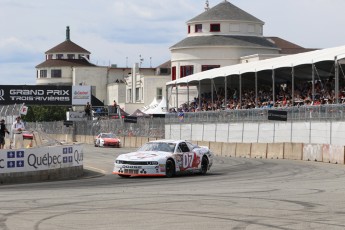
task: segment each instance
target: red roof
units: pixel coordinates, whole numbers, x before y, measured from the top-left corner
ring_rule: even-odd
[[[76,53],[85,53],[90,54],[90,52],[76,44],[70,40],[67,40],[45,52],[46,54],[53,53],[69,53],[67,52]]]

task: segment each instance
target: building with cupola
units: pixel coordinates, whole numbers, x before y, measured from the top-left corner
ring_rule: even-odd
[[[112,105],[114,101],[123,108],[130,111],[149,105],[155,98],[158,100],[164,98],[165,88],[165,83],[170,80],[170,61],[155,68],[143,68],[136,64],[131,67],[119,67],[115,64],[108,66],[99,66],[91,63],[91,52],[71,41],[71,34],[70,29],[67,25],[66,32],[66,40],[45,52],[45,61],[36,66],[36,85],[82,85],[91,86],[92,94],[98,99],[106,105]],[[151,90],[144,91],[145,88]]]
[[[210,1],[206,0],[205,11],[186,22],[186,37],[170,47],[171,60],[155,68],[147,68],[141,67],[140,63],[133,63],[133,67],[119,67],[115,64],[107,66],[98,66],[91,62],[91,53],[71,40],[70,28],[66,27],[66,40],[45,52],[45,61],[36,66],[36,85],[87,85],[92,87],[92,94],[106,105],[112,105],[114,100],[125,110],[130,113],[138,109],[145,108],[154,101],[158,102],[166,97],[169,101],[170,106],[177,107],[188,100],[198,96],[198,90],[194,87],[188,87],[188,97],[187,93],[187,87],[180,87],[178,93],[180,97],[176,98],[176,89],[167,90],[166,83],[172,80],[179,79],[200,72],[212,69],[236,64],[255,61],[279,56],[309,51],[309,50],[278,37],[264,37],[264,22],[225,0],[213,7],[208,6]],[[209,86],[205,84],[205,90],[210,90]]]
[[[209,7],[209,1],[207,0],[205,6],[205,11],[186,22],[187,37],[170,47],[171,55],[171,63],[172,69],[171,80],[175,80],[200,72],[216,68],[237,64],[277,57],[283,55],[311,51],[309,50],[277,37],[264,37],[264,22],[225,0],[213,7]],[[186,100],[186,97],[180,97],[179,102],[175,102],[175,97],[176,91],[172,90],[169,102],[173,107],[178,106]],[[191,87],[188,92],[192,95],[195,94],[196,90]],[[182,90],[186,91],[186,88],[179,89],[179,95],[183,94]],[[205,87],[209,90],[209,85]]]

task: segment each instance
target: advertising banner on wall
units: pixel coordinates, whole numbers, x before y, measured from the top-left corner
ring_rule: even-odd
[[[24,104],[29,105],[62,105],[66,106],[73,105],[84,105],[88,102],[91,102],[91,86],[63,86],[41,85],[0,85],[0,105]]]
[[[91,103],[91,87],[89,86],[73,86],[72,89],[72,105],[86,105],[87,102]]]
[[[22,149],[15,150],[13,149],[4,150],[0,150],[0,173],[27,172],[45,170],[62,168],[79,166],[83,165],[83,150],[82,145],[68,145],[64,146],[54,146],[38,148]]]

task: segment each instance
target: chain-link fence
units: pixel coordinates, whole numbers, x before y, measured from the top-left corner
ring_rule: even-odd
[[[204,112],[184,113],[183,120],[179,119],[178,118],[176,113],[167,114],[165,120],[166,124],[180,123],[181,121],[185,123],[209,123],[246,122],[267,121],[268,111],[272,109],[282,111],[287,111],[287,117],[288,121],[295,120],[293,121],[318,120],[343,120],[345,112],[345,105],[341,104],[342,105],[333,105],[311,106],[292,107],[284,108],[274,108],[237,110],[208,111]]]
[[[39,130],[44,132],[48,134],[64,134],[85,135],[89,135],[94,136],[100,133],[105,132],[111,132],[119,136],[140,136],[147,137],[164,138],[165,133],[164,128],[165,122],[164,118],[150,118],[138,117],[137,123],[124,123],[122,119],[110,119],[106,120],[86,121],[77,121],[72,124],[74,126],[66,127],[62,121],[52,122],[27,123],[28,127],[34,130]]]

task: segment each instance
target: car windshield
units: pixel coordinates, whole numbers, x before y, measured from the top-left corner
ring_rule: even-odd
[[[101,138],[115,138],[115,135],[111,133],[105,133],[101,135]]]
[[[157,151],[170,152],[174,152],[176,144],[172,143],[158,142],[151,142],[144,144],[140,149],[139,147],[138,151]]]

